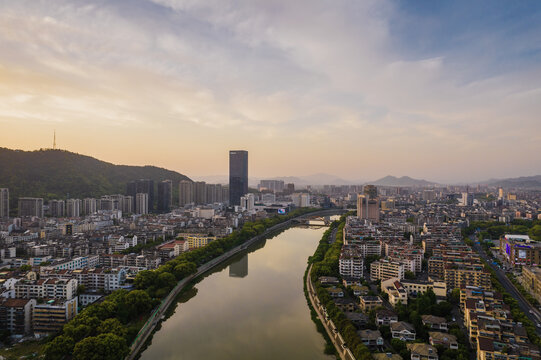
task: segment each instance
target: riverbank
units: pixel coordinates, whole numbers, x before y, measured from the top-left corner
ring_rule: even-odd
[[[141,352],[141,360],[162,359],[166,360],[183,359],[249,359],[270,360],[274,359],[331,360],[335,358],[324,354],[325,342],[313,325],[303,292],[303,275],[306,268],[305,259],[312,254],[326,228],[294,225],[255,243],[243,252],[201,276],[195,285],[197,296],[184,303],[171,305],[167,318],[160,322],[159,328],[152,336],[152,340],[147,348]]]
[[[311,212],[294,217],[268,228],[262,233],[255,236],[220,256],[212,260],[197,268],[197,272],[182,280],[177,285],[160,304],[159,306],[152,314],[133,342],[126,360],[132,360],[136,358],[146,342],[148,340],[164,314],[181,291],[191,282],[225,261],[245,250],[253,244],[271,235],[275,232],[285,229],[291,226],[294,220],[298,220],[310,216],[326,216],[344,213],[342,209],[335,209],[331,210],[324,210]]]

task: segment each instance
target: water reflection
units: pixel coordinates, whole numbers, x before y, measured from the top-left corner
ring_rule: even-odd
[[[141,359],[308,359],[331,359],[323,354],[324,338],[316,331],[303,293],[302,280],[308,256],[312,254],[326,228],[291,228],[262,243],[264,247],[256,251],[252,247],[248,263],[247,254],[233,260],[228,268],[210,274],[197,284],[197,295],[185,303],[178,304],[171,317],[164,321],[159,331],[155,334],[151,344],[142,355]]]
[[[243,278],[247,276],[248,274],[248,254],[245,254],[239,261],[232,263],[229,267],[229,277],[234,277]]]

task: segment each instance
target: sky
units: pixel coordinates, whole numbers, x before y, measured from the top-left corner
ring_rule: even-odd
[[[162,166],[192,176],[227,174],[229,149],[248,149],[250,176],[298,176],[324,172],[352,180],[372,180],[391,174],[448,183],[541,174],[541,1],[508,1],[268,0],[79,0],[0,0],[0,147],[29,150],[51,147],[55,129],[58,147],[118,164]]]

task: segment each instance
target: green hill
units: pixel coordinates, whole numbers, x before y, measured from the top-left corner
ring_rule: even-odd
[[[94,158],[62,150],[51,150],[25,151],[0,148],[0,187],[9,187],[11,209],[16,209],[18,197],[42,197],[46,199],[61,199],[66,198],[68,193],[71,198],[97,197],[110,194],[126,194],[126,182],[138,179],[153,179],[155,183],[167,179],[173,180],[173,193],[178,194],[178,183],[182,180],[191,180],[186,176],[176,172],[153,166],[136,166],[116,165],[98,160]]]

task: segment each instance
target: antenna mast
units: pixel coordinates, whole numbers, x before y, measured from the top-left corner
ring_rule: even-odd
[[[53,145],[53,150],[57,149],[56,148],[56,130],[54,130]]]

